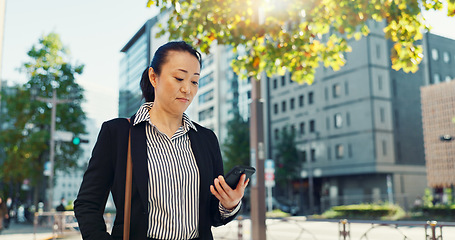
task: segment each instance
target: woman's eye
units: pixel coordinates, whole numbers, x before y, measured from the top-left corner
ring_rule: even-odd
[[[195,85],[196,85],[200,84],[196,81],[191,82]]]
[[[179,81],[184,81],[182,80],[184,79],[180,78],[175,77],[175,79]]]

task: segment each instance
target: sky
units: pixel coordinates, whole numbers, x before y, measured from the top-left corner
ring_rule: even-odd
[[[1,78],[7,80],[11,83],[23,83],[27,82],[26,75],[16,70],[28,59],[26,53],[44,35],[54,32],[59,34],[65,47],[71,51],[71,62],[85,65],[83,74],[77,77],[77,81],[85,90],[86,102],[82,105],[89,118],[93,118],[98,125],[107,120],[117,117],[118,111],[118,75],[119,63],[122,56],[121,49],[143,24],[158,11],[154,8],[146,8],[147,0],[81,0],[77,1],[63,0],[6,0],[6,13]],[[447,18],[443,12],[434,13],[430,12],[424,14],[429,25],[433,27],[432,32],[455,40],[455,18]]]

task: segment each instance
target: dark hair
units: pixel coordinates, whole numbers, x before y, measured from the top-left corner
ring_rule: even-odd
[[[159,47],[156,51],[150,65],[153,69],[156,74],[160,76],[162,66],[167,62],[167,58],[169,51],[187,52],[196,57],[200,64],[200,68],[202,65],[201,54],[190,45],[183,41],[171,41]],[[142,93],[142,95],[146,102],[153,102],[155,98],[154,88],[151,83],[149,77],[149,66],[144,71],[140,82],[140,86]]]

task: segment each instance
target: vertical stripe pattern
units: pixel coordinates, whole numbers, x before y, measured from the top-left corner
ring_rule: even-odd
[[[150,102],[143,104],[136,114],[134,125],[146,121],[147,157],[149,179],[148,188],[148,200],[149,226],[147,234],[148,237],[158,239],[190,239],[199,237],[198,229],[199,215],[198,209],[199,203],[199,172],[194,155],[192,151],[188,134],[190,128],[196,129],[194,125],[186,115],[183,116],[183,125],[174,134],[171,138],[159,131],[150,121],[149,111],[153,104]]]

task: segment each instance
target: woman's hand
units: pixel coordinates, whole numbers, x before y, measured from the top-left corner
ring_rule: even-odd
[[[245,181],[246,175],[242,174],[236,188],[232,189],[226,182],[223,176],[221,175],[214,179],[214,185],[211,185],[210,188],[211,193],[215,196],[226,209],[231,210],[235,208],[239,203],[243,197],[245,189],[249,182],[249,179]]]

